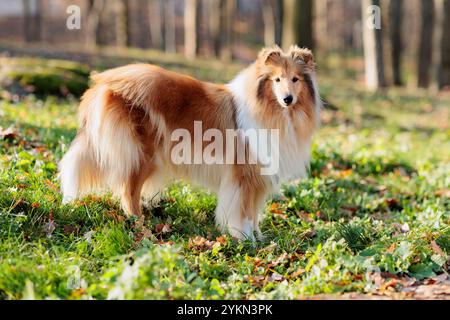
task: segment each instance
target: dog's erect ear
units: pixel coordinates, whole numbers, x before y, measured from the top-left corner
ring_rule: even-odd
[[[288,55],[291,56],[294,62],[298,62],[303,64],[310,68],[314,69],[315,67],[314,58],[312,53],[310,49],[305,48],[301,48],[296,45],[292,45],[289,49]]]
[[[259,54],[258,59],[265,65],[273,64],[277,64],[280,63],[282,54],[283,52],[281,48],[276,45],[275,46],[262,49]]]

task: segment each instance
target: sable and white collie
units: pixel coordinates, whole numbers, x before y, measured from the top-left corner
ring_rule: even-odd
[[[278,191],[280,182],[286,179],[305,176],[309,163],[311,137],[318,126],[321,102],[316,83],[315,64],[310,50],[293,46],[286,52],[276,46],[263,49],[256,60],[227,85],[208,83],[152,65],[136,64],[115,68],[92,76],[94,85],[83,95],[79,109],[79,131],[71,146],[59,164],[59,177],[61,182],[64,202],[68,202],[89,192],[108,189],[120,198],[124,213],[142,217],[141,200],[151,199],[175,178],[204,186],[217,193],[218,203],[215,215],[216,222],[221,230],[241,239],[260,237],[259,219],[268,196]],[[181,128],[194,143],[194,122],[201,122],[203,130],[213,129],[215,133],[224,134],[227,130],[270,129],[279,132],[278,170],[270,175],[260,174],[262,165],[258,155],[252,153],[257,149],[253,140],[238,138],[226,152],[231,153],[244,146],[246,158],[257,160],[251,163],[210,163],[196,162],[174,163],[172,150],[176,144],[171,133]],[[193,159],[208,147],[208,141],[203,140],[200,147],[192,147]]]

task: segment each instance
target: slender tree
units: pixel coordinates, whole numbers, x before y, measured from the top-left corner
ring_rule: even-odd
[[[126,0],[115,0],[116,8],[116,42],[117,46],[122,47],[126,47],[130,46],[131,42],[131,38],[130,34],[131,30],[130,27],[129,10],[129,2]]]
[[[450,0],[444,0],[443,7],[444,11],[443,18],[442,37],[440,45],[440,66],[438,74],[438,84],[440,89],[447,87],[448,89],[450,86],[450,31]]]
[[[275,0],[275,9],[274,7],[275,13],[275,43],[280,46],[282,45],[282,41],[283,23],[283,0]]]
[[[393,84],[397,86],[401,86],[403,84],[401,74],[401,66],[402,44],[402,34],[401,30],[402,20],[402,14],[403,0],[390,0],[389,7],[389,19],[390,31],[389,35],[390,41],[390,45],[392,73]]]
[[[162,18],[163,12],[163,4],[160,2],[163,0],[149,0],[148,11],[148,16],[152,46],[159,49],[163,49],[164,45],[163,40],[163,16]]]
[[[100,21],[101,12],[103,11],[105,2],[104,0],[88,0],[87,22],[86,24],[87,28],[86,33],[86,43],[87,47],[91,48],[95,47],[98,43],[98,37]]]
[[[209,13],[208,26],[210,38],[210,46],[215,57],[220,57],[221,40],[221,36],[222,22],[223,22],[221,10],[224,6],[225,0],[209,0]]]
[[[276,33],[275,24],[275,19],[276,15],[275,10],[276,2],[273,0],[262,0],[262,12],[264,27],[264,42],[266,46],[270,46],[274,44],[276,40],[275,37],[275,31]]]
[[[164,43],[166,52],[176,52],[176,26],[175,17],[176,19],[175,12],[175,0],[166,0],[162,3],[164,3]]]
[[[43,5],[42,0],[22,0],[23,17],[24,29],[24,35],[25,41],[30,42],[34,42],[41,41],[42,35],[42,16],[41,14],[43,9]],[[34,6],[31,4],[34,3]]]
[[[293,44],[296,44],[302,47],[306,47],[314,50],[313,25],[313,0],[284,0],[283,5],[283,34],[282,39],[283,47],[286,48]]]
[[[383,44],[381,30],[381,19],[380,0],[363,0],[362,5],[362,20],[364,56],[365,64],[365,73],[366,85],[369,90],[375,90],[381,87],[385,87],[386,85],[383,55]]]
[[[185,40],[184,38],[185,46],[185,53],[188,58],[195,58],[197,54],[199,45],[198,44],[199,37],[198,36],[199,32],[198,15],[198,7],[199,3],[198,0],[185,0],[184,26],[184,30]]]
[[[220,55],[221,59],[226,60],[231,60],[233,57],[234,33],[234,20],[236,13],[236,0],[221,0],[221,13],[220,32],[222,36],[221,43]]]
[[[433,36],[435,16],[435,11],[434,0],[421,0],[421,25],[420,38],[418,59],[417,64],[418,68],[418,87],[425,88],[429,87],[430,81],[430,76],[432,59],[433,41]]]

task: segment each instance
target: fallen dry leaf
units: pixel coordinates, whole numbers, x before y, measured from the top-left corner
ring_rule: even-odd
[[[157,224],[155,228],[155,232],[158,233],[168,233],[172,231],[171,226],[168,224]]]
[[[431,247],[434,252],[443,257],[446,257],[446,255],[440,247],[435,241],[436,240],[432,240],[431,243]]]

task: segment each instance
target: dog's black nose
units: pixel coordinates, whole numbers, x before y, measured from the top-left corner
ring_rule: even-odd
[[[292,103],[293,99],[292,95],[290,95],[283,99],[283,101],[284,101],[286,105],[290,105]]]

